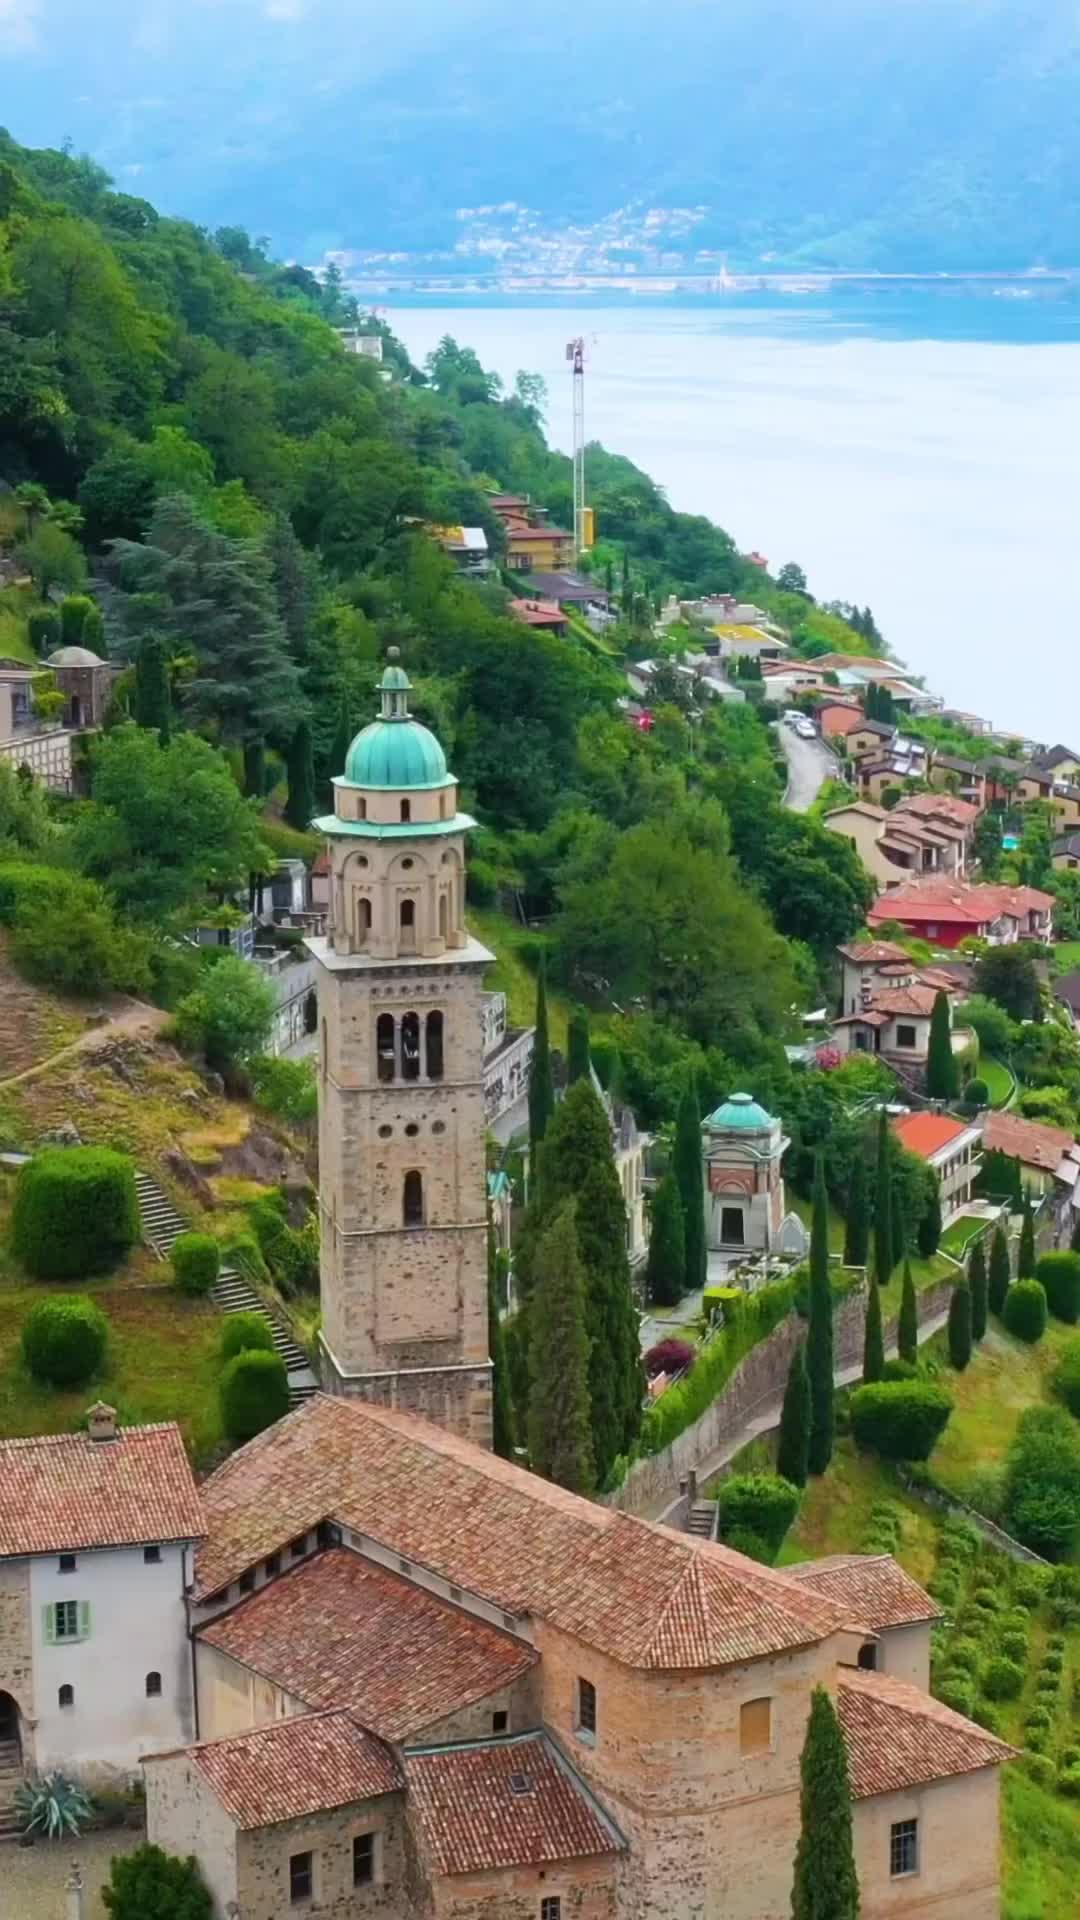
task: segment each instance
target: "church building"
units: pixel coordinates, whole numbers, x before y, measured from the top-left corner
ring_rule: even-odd
[[[322,1357],[325,1389],[419,1414],[481,1444],[491,1444],[491,1384],[487,1324],[483,978],[494,956],[465,929],[465,836],[475,821],[458,810],[458,788],[437,738],[408,713],[409,682],[393,648],[380,685],[381,714],[354,739],[334,789],[334,813],[313,823],[329,841],[329,910],[326,934],[307,943],[318,965]]]

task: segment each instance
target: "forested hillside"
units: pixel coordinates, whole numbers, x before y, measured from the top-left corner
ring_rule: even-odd
[[[384,371],[344,352],[332,324],[349,313],[339,286],[273,265],[234,232],[217,240],[113,189],[95,168],[56,153],[28,153],[5,141],[0,168],[0,510],[0,536],[36,583],[0,593],[0,650],[50,651],[62,625],[127,663],[107,732],[92,746],[89,799],[60,803],[0,785],[0,850],[57,870],[91,910],[116,983],[175,999],[185,960],[166,941],[284,851],[315,847],[301,831],[373,704],[373,684],[387,645],[403,649],[419,712],[439,733],[479,822],[469,889],[476,909],[516,906],[517,922],[488,915],[530,968],[546,943],[552,979],[605,1017],[597,1055],[620,1072],[649,1123],[671,1116],[691,1065],[706,1099],[742,1082],[783,1103],[798,1137],[821,1137],[843,1088],[826,1100],[815,1074],[792,1083],[782,1050],[800,1006],[818,995],[825,957],[861,923],[868,881],[839,837],[782,809],[773,745],[758,704],[717,705],[692,725],[677,703],[661,709],[651,735],[630,728],[618,707],[620,649],[648,651],[655,599],[671,590],[748,589],[791,617],[808,650],[824,646],[814,622],[862,647],[866,642],[799,594],[783,594],[706,521],[674,513],[648,478],[616,455],[592,455],[597,515],[625,614],[604,651],[574,630],[557,639],[508,619],[503,585],[462,582],[420,521],[479,521],[499,544],[484,485],[524,488],[560,515],[568,511],[569,464],[545,447],[534,382],[504,396],[469,351],[447,341],[421,374],[389,338]],[[84,980],[68,897],[21,939],[28,964]],[[59,618],[41,594],[69,595]]]

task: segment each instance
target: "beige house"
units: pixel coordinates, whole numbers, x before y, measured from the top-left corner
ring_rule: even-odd
[[[857,852],[865,868],[882,890],[931,873],[960,878],[966,870],[967,835],[962,827],[945,817],[937,817],[932,810],[911,808],[906,800],[889,811],[868,799],[860,799],[834,809],[825,816],[824,825],[848,839]],[[935,796],[908,796],[911,802]]]
[[[927,1162],[937,1173],[940,1185],[942,1223],[947,1226],[972,1200],[974,1183],[982,1164],[982,1138],[978,1128],[967,1126],[945,1114],[926,1111],[910,1114],[893,1122],[893,1131],[902,1146]]]
[[[848,1744],[863,1920],[997,1920],[997,1771],[1011,1750],[925,1693],[934,1604],[888,1557],[843,1556],[785,1571],[767,1569],[722,1546],[656,1526],[564,1492],[448,1432],[362,1400],[317,1396],[225,1462],[202,1486],[206,1523],[190,1593],[199,1742],[146,1759],[148,1838],[199,1859],[222,1920],[235,1899],[248,1920],[276,1920],[295,1906],[344,1919],[373,1912],[403,1920],[677,1920],[721,1912],[735,1920],[786,1920],[799,1822],[799,1763],[813,1686],[832,1692]]]

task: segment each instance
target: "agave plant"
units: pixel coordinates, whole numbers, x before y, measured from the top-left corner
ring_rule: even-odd
[[[28,1782],[21,1782],[15,1792],[16,1811],[22,1816],[25,1832],[39,1831],[50,1839],[60,1839],[66,1834],[78,1836],[82,1823],[88,1819],[92,1811],[90,1801],[83,1791],[60,1772],[50,1772]]]

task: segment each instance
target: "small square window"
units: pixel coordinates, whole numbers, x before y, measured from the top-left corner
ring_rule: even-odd
[[[890,1877],[899,1877],[915,1874],[919,1868],[918,1847],[918,1823],[915,1818],[892,1824],[890,1832]]]
[[[561,1920],[561,1896],[546,1896],[540,1902],[540,1920]]]
[[[58,1564],[58,1571],[62,1574],[67,1574],[76,1571],[77,1565],[77,1559],[75,1554],[66,1553],[59,1555]]]
[[[311,1900],[313,1893],[313,1852],[305,1851],[289,1856],[289,1867],[290,1904],[299,1904]]]
[[[744,1754],[767,1751],[772,1744],[771,1710],[772,1702],[770,1698],[764,1697],[745,1702],[741,1705],[739,1730],[740,1752]]]
[[[249,1569],[240,1576],[238,1583],[239,1592],[246,1594],[250,1593],[254,1590],[255,1584],[255,1575],[254,1570]]]
[[[369,1886],[375,1882],[375,1857],[376,1837],[374,1833],[368,1832],[353,1836],[353,1887]]]
[[[289,1548],[290,1556],[294,1559],[299,1559],[307,1552],[307,1535],[296,1538],[292,1541]]]
[[[501,1734],[507,1732],[508,1722],[508,1710],[495,1710],[492,1715],[492,1734]]]
[[[597,1699],[595,1685],[585,1678],[578,1678],[577,1717],[577,1731],[591,1739],[595,1739],[597,1727]]]
[[[267,1557],[265,1564],[265,1573],[267,1577],[272,1577],[277,1575],[280,1571],[280,1555],[276,1553]]]
[[[161,1549],[157,1544],[144,1546],[143,1555],[144,1563],[149,1565],[161,1563]]]

